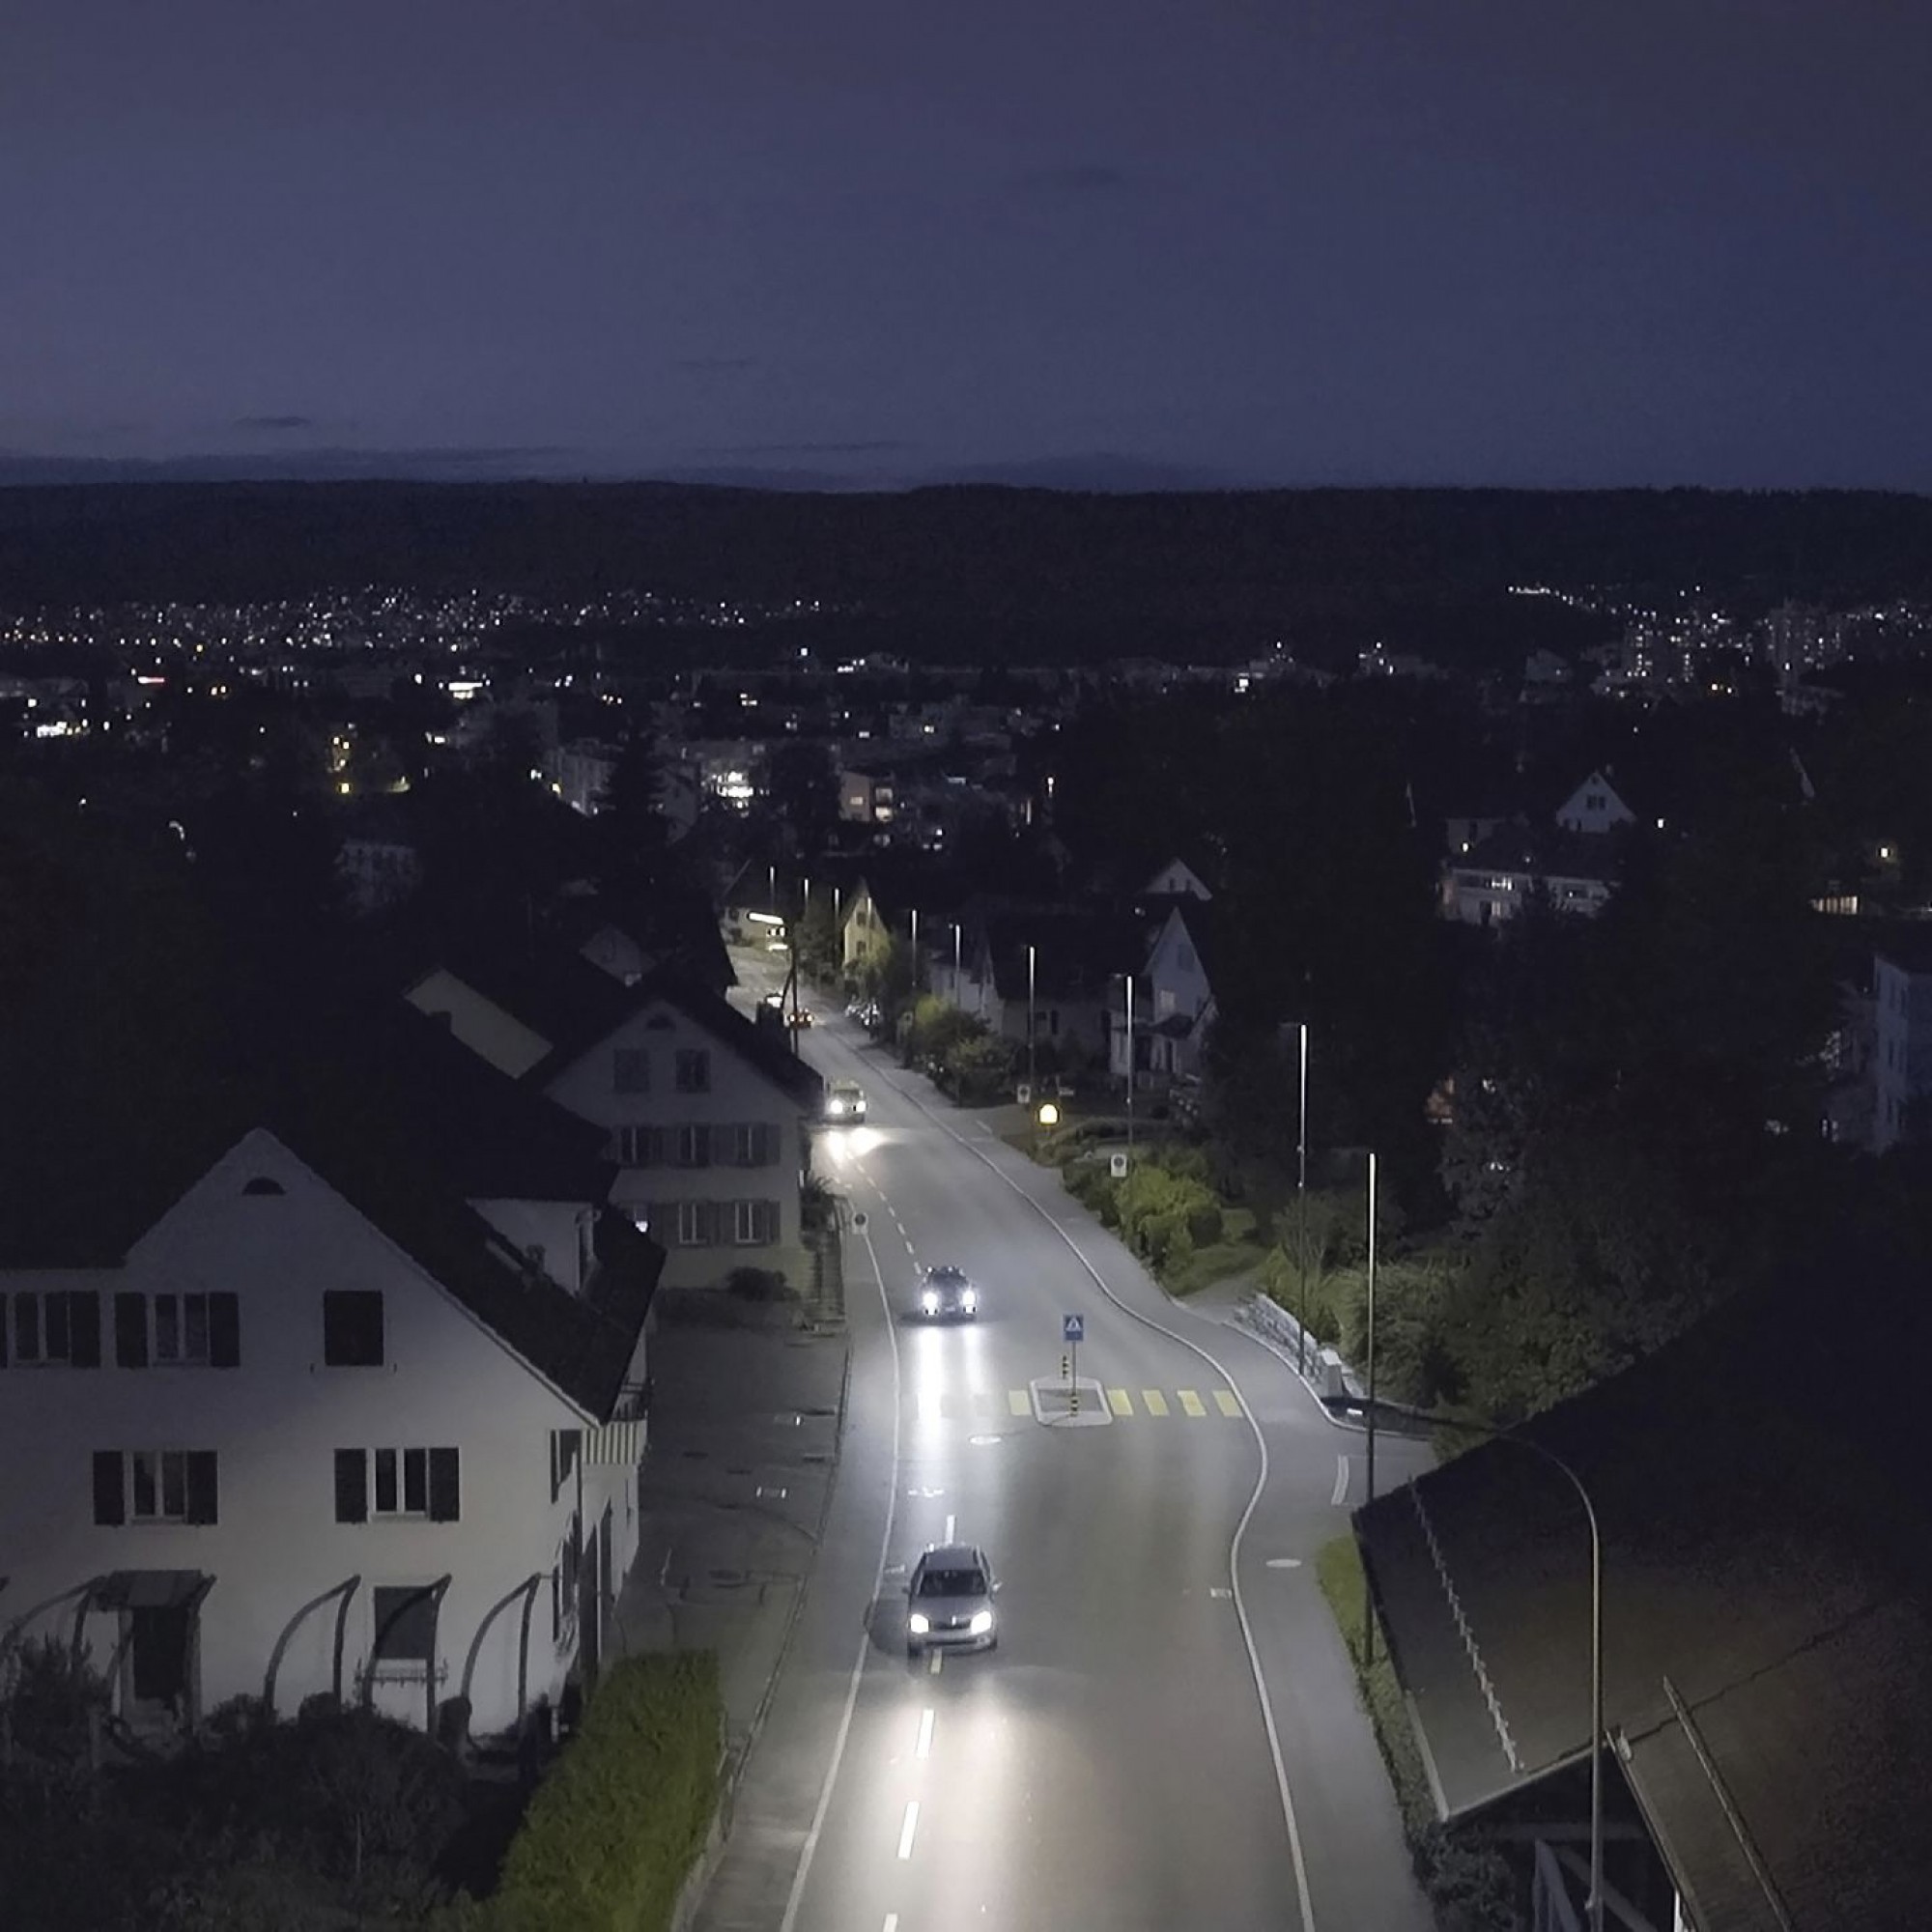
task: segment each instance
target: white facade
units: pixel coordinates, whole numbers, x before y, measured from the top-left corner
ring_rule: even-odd
[[[1135,1056],[1137,1076],[1162,1084],[1199,1076],[1208,1029],[1214,1018],[1213,992],[1181,907],[1173,907],[1151,946],[1137,990],[1132,1034],[1142,1044]],[[1114,1077],[1126,1080],[1128,1049],[1123,1003],[1121,1010],[1110,1015],[1109,1062]]]
[[[616,1586],[636,1552],[640,1422],[603,1428],[270,1134],[256,1130],[214,1165],[113,1269],[0,1274],[11,1344],[0,1376],[0,1446],[11,1473],[0,1493],[0,1643],[81,1634],[129,1722],[169,1726],[246,1693],[292,1714],[305,1696],[329,1691],[420,1725],[447,1699],[469,1697],[473,1735],[506,1732],[542,1697],[556,1698],[581,1649],[596,1656]],[[575,1283],[582,1257],[572,1208],[530,1209],[513,1239],[542,1248],[562,1283]],[[60,1339],[71,1359],[80,1330],[98,1322],[99,1366],[49,1358],[48,1293],[84,1297],[62,1305]]]
[[[1872,1128],[1873,1149],[1883,1152],[1906,1139],[1913,1130],[1912,1111],[1932,1094],[1932,973],[1917,972],[1881,954],[1874,964],[1876,1033],[1874,1063],[1876,1101]]]
[[[546,1094],[573,1114],[607,1128],[611,1137],[611,1154],[623,1168],[611,1195],[668,1253],[662,1283],[671,1288],[718,1286],[735,1267],[752,1266],[782,1273],[793,1286],[803,1286],[809,1264],[803,1238],[801,1192],[808,1158],[807,1109],[760,1068],[668,1000],[650,999],[623,1025],[547,1082]]]
[[[1600,836],[1634,822],[1634,814],[1601,771],[1594,771],[1559,808],[1555,815],[1556,823],[1566,831]]]
[[[1189,896],[1207,902],[1213,896],[1199,875],[1181,860],[1176,859],[1167,863],[1144,888],[1146,896]]]

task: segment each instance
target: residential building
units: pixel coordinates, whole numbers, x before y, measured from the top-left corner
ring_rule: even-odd
[[[646,1432],[648,1326],[662,1253],[601,1201],[610,1177],[596,1136],[398,1009],[269,1067],[224,1117],[185,1119],[170,1145],[114,1163],[114,1181],[77,1212],[14,1225],[0,1253],[0,1668],[29,1639],[78,1646],[109,1679],[113,1715],[135,1731],[185,1732],[225,1700],[247,1695],[285,1715],[321,1693],[453,1736],[513,1733],[570,1682],[593,1679],[639,1535],[637,1475]]]
[[[415,976],[405,996],[418,1010],[445,1018],[456,1037],[512,1080],[525,1083],[605,1132],[609,1156],[620,1167],[610,1197],[668,1251],[663,1285],[672,1289],[719,1288],[739,1268],[757,1267],[800,1286],[810,1277],[802,1200],[810,1160],[810,1124],[822,1111],[822,1081],[794,1052],[783,1031],[759,1027],[717,994],[661,974],[630,986],[567,953],[487,959],[473,950]]]
[[[1874,959],[1873,985],[1875,1033],[1873,1065],[1875,1089],[1871,1145],[1881,1152],[1922,1135],[1925,1102],[1932,1097],[1932,925],[1901,931],[1886,941]]]

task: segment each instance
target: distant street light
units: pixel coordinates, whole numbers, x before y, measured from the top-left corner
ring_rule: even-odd
[[[1307,1138],[1307,1088],[1309,1031],[1305,1021],[1299,1024],[1298,1124],[1297,1141],[1297,1266],[1298,1272],[1297,1372],[1306,1373],[1307,1301],[1308,1278],[1306,1206]]]
[[[1036,1083],[1036,947],[1032,944],[1028,945],[1028,1003],[1027,1046],[1028,1082],[1030,1088]]]

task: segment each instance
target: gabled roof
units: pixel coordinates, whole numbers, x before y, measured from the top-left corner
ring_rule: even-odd
[[[664,974],[647,979],[633,990],[643,1006],[662,999],[706,1032],[720,1046],[741,1058],[808,1112],[814,1112],[822,1105],[823,1080],[817,1072],[792,1050],[792,1042],[777,1029],[761,1027],[719,994],[684,983],[673,975]]]
[[[1217,903],[1183,897],[1170,902],[1150,945],[1149,954],[1171,923],[1179,922],[1195,952],[1202,972],[1212,987],[1218,967],[1225,970],[1229,921]]]
[[[1815,1278],[1733,1301],[1661,1353],[1524,1425],[1520,1433],[1568,1461],[1591,1496],[1604,1540],[1605,1714],[1624,1773],[1704,1932],[1780,1925],[1861,1932],[1918,1922],[1932,1891],[1932,1837],[1922,1827],[1923,1791],[1932,1787],[1932,1504],[1918,1427],[1932,1330],[1918,1261],[1862,1253],[1831,1282],[1832,1321],[1820,1323]],[[1355,1513],[1356,1528],[1446,1817],[1466,1814],[1585,1756],[1589,1735],[1590,1538],[1577,1495],[1557,1470],[1508,1441],[1484,1445]]]
[[[602,1267],[583,1299],[531,1270],[469,1202],[492,1198],[602,1205],[615,1170],[603,1159],[603,1131],[502,1076],[401,1001],[377,1000],[327,1012],[311,1009],[239,1025],[231,1065],[163,1138],[133,1122],[102,1122],[94,1144],[74,1152],[83,1183],[65,1199],[8,1213],[0,1238],[0,1266],[111,1267],[227,1152],[255,1129],[270,1133],[573,1403],[603,1420],[613,1407],[665,1260],[662,1252],[616,1215],[600,1214],[596,1238]]]
[[[1465,854],[1457,855],[1450,864],[1456,872],[1490,872],[1557,878],[1589,879],[1612,885],[1620,875],[1621,846],[1615,840],[1553,828],[1512,823],[1498,826]]]

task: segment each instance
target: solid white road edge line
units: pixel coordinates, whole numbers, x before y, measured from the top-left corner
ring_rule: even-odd
[[[920,1760],[929,1757],[932,1742],[935,1715],[933,1708],[927,1707],[923,1711],[918,1729],[915,1754]]]
[[[1315,1932],[1315,1920],[1303,1849],[1272,1706],[1240,1585],[1238,1557],[1249,1524],[1268,1483],[1269,1460],[1264,1435],[1243,1397],[1243,1412],[1256,1441],[1260,1459],[1257,1480],[1234,1533],[1229,1557],[1233,1600],[1262,1714],[1291,1851],[1303,1932]],[[1223,1381],[1238,1393],[1238,1382],[1206,1348],[1126,1304],[1114,1293],[1062,1223],[984,1153],[920,1100],[908,1094],[906,1097],[1001,1180],[1052,1228],[1103,1295],[1125,1316],[1184,1348],[1210,1367]]]
[[[901,1861],[910,1860],[920,1812],[919,1801],[908,1801],[906,1807],[896,1855]]]
[[[1337,1455],[1337,1475],[1331,1501],[1337,1507],[1343,1504],[1347,1495],[1350,1477],[1350,1462],[1347,1455]]]
[[[943,1541],[950,1545],[954,1539],[955,1529],[955,1517],[952,1513],[946,1516]]]
[[[872,1646],[869,1624],[864,1634],[848,1684],[846,1697],[824,1779],[781,1922],[781,1932],[794,1932],[809,1874],[830,1806],[853,1719],[862,1677]],[[892,1474],[885,1523],[872,1592],[875,1602],[882,1592],[894,1527],[899,1482],[901,1377],[898,1343],[869,1230],[858,1230],[866,1243],[885,1316],[893,1371],[894,1422]]]

